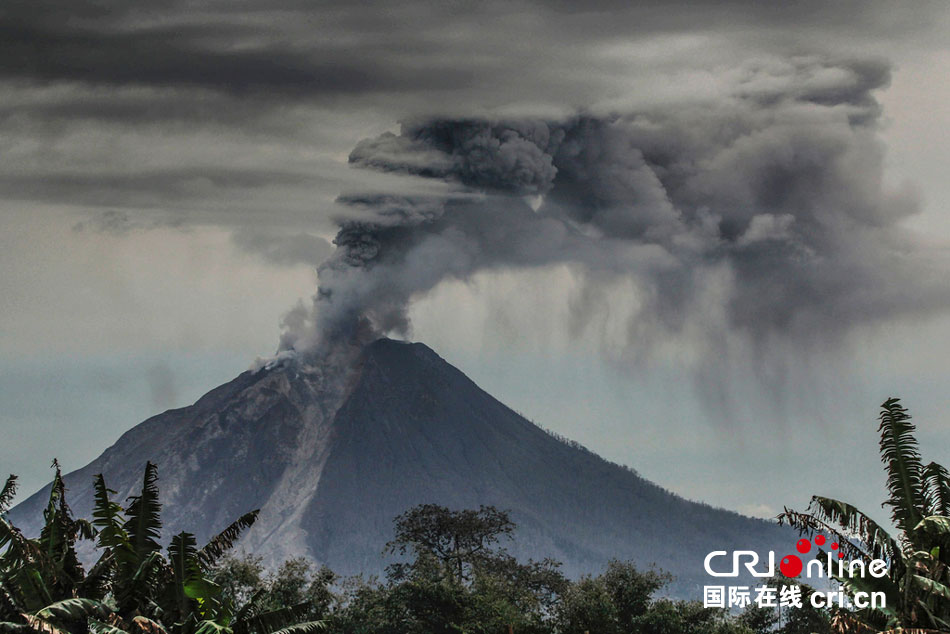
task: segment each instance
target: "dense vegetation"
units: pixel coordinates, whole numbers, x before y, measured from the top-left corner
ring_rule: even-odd
[[[96,502],[91,521],[74,518],[66,501],[66,489],[58,466],[54,461],[55,474],[40,536],[30,540],[3,516],[15,492],[16,478],[10,477],[0,496],[0,631],[21,634],[306,634],[325,629],[356,634],[428,634],[510,632],[553,633],[564,632],[671,634],[683,633],[754,634],[777,630],[773,613],[754,609],[735,617],[722,610],[704,609],[699,603],[656,598],[670,577],[654,570],[642,571],[625,562],[611,562],[603,574],[571,582],[560,573],[558,563],[551,560],[520,562],[508,554],[503,544],[516,530],[507,513],[491,507],[457,511],[434,505],[417,506],[395,519],[395,539],[384,547],[395,559],[383,579],[339,578],[327,568],[315,569],[306,559],[293,559],[268,572],[259,556],[227,554],[243,530],[254,524],[258,512],[247,513],[200,549],[191,533],[174,534],[164,550],[160,545],[161,520],[156,466],[147,464],[141,491],[123,508],[114,501],[101,475],[96,477]],[[98,558],[87,571],[81,563],[77,544],[83,540],[94,541]],[[788,618],[780,632],[798,634],[813,631]]]
[[[843,632],[915,631],[950,631],[950,485],[950,473],[939,463],[923,464],[915,435],[916,429],[908,413],[896,398],[883,402],[879,419],[880,453],[887,477],[888,496],[882,505],[890,509],[892,522],[898,531],[896,537],[856,507],[845,502],[821,496],[814,496],[806,513],[786,509],[779,519],[799,529],[802,534],[812,535],[818,532],[834,535],[848,561],[858,560],[867,564],[873,559],[882,559],[889,563],[888,574],[883,577],[836,575],[847,593],[878,591],[886,595],[886,608],[835,612],[834,625]]]
[[[434,505],[415,506],[395,519],[394,539],[383,547],[393,560],[383,578],[342,578],[299,557],[269,570],[259,556],[228,553],[242,532],[256,521],[256,510],[241,517],[200,549],[191,533],[174,534],[163,549],[156,466],[147,464],[140,493],[130,498],[125,509],[114,500],[101,475],[95,478],[95,505],[91,521],[74,518],[66,501],[66,489],[57,464],[40,536],[28,539],[4,517],[17,487],[12,475],[0,492],[0,633],[92,634],[311,634],[321,629],[351,634],[535,633],[540,634],[781,634],[949,631],[950,609],[950,478],[942,465],[922,463],[909,416],[895,398],[884,403],[880,421],[881,453],[888,477],[889,505],[899,535],[895,538],[858,509],[839,501],[815,496],[807,513],[786,510],[780,518],[809,536],[819,532],[835,536],[849,559],[885,558],[890,568],[884,579],[838,577],[846,591],[881,590],[888,596],[886,609],[813,609],[809,604],[782,612],[752,604],[740,613],[704,607],[697,601],[676,601],[662,596],[670,577],[661,571],[637,569],[631,562],[612,561],[600,575],[568,580],[554,560],[518,562],[504,547],[517,531],[508,514],[493,507],[457,511]],[[80,551],[98,555],[87,571],[81,563]],[[796,581],[777,577],[770,585],[796,585]],[[87,552],[76,545],[87,540]],[[805,597],[813,590],[801,585]]]
[[[236,605],[251,598],[270,603],[310,600],[313,610],[308,617],[326,620],[331,630],[349,634],[537,633],[646,634],[762,634],[769,632],[800,634],[828,631],[828,616],[807,607],[784,619],[780,628],[775,611],[752,608],[737,616],[720,609],[704,609],[699,602],[658,598],[670,577],[656,570],[639,570],[629,562],[612,561],[601,575],[570,581],[560,574],[557,561],[519,562],[508,554],[501,543],[516,529],[506,514],[492,507],[459,511],[423,504],[396,518],[394,539],[385,549],[400,559],[388,568],[384,579],[338,579],[326,568],[315,569],[301,559],[288,561],[275,571],[267,574],[258,557],[226,557],[215,573]]]
[[[47,507],[44,512],[44,526],[38,538],[28,539],[4,517],[0,520],[0,630],[11,633],[130,634],[311,634],[326,627],[322,621],[300,621],[310,605],[285,604],[264,610],[251,600],[238,607],[211,578],[210,572],[243,531],[256,520],[257,510],[242,516],[199,550],[194,535],[184,531],[172,537],[164,553],[159,543],[161,523],[156,466],[147,463],[140,495],[132,496],[124,509],[109,497],[115,493],[107,488],[101,475],[95,477],[96,498],[92,521],[74,518],[67,503],[65,487],[58,464],[54,461],[55,474]],[[77,553],[78,540],[94,540],[98,550],[98,560],[86,572]],[[0,515],[6,512],[16,490],[16,477],[10,476],[0,494]]]

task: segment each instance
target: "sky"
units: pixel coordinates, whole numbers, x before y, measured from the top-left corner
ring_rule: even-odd
[[[378,333],[425,342],[496,397],[533,420],[686,497],[761,516],[804,505],[813,493],[845,498],[878,514],[884,484],[876,449],[877,406],[892,394],[903,398],[917,421],[925,460],[950,461],[950,337],[949,86],[950,8],[938,1],[897,8],[891,2],[613,2],[363,3],[242,0],[238,2],[12,2],[0,7],[0,471],[20,474],[24,495],[43,484],[55,456],[70,470],[86,464],[134,424],[167,408],[183,406],[279,349],[304,351],[361,317]]]

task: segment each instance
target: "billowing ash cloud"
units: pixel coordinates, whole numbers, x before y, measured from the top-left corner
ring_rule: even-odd
[[[890,191],[883,181],[883,148],[876,134],[881,112],[872,92],[889,82],[888,64],[877,60],[835,61],[801,58],[752,68],[730,99],[607,116],[584,114],[558,120],[423,119],[404,122],[398,135],[390,133],[358,143],[349,160],[357,167],[431,178],[454,184],[455,195],[416,198],[375,193],[339,198],[347,211],[340,219],[335,254],[319,268],[319,290],[312,308],[299,307],[287,317],[281,348],[306,350],[333,338],[408,333],[408,304],[446,279],[463,279],[485,270],[567,264],[592,287],[629,278],[639,306],[628,323],[631,344],[658,330],[670,336],[698,323],[711,341],[736,333],[757,343],[777,337],[837,337],[854,325],[949,305],[950,285],[898,223],[918,210],[914,196],[906,190]],[[595,302],[574,302],[575,324],[582,329]]]

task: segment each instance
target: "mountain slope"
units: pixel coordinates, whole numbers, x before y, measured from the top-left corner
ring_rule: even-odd
[[[158,463],[167,534],[187,528],[206,538],[248,509],[261,508],[261,519],[244,540],[244,546],[273,560],[304,553],[344,574],[381,571],[386,562],[379,552],[392,535],[392,518],[417,503],[436,503],[459,509],[487,504],[510,510],[518,528],[511,551],[524,557],[552,557],[564,562],[568,575],[599,571],[609,558],[632,559],[645,566],[652,563],[677,575],[680,595],[704,582],[703,559],[709,551],[734,549],[785,550],[792,542],[788,533],[770,524],[678,498],[627,470],[548,434],[484,392],[425,345],[381,340],[367,346],[347,373],[288,365],[245,373],[186,408],[168,411],[137,426],[88,466],[67,476],[73,508],[86,514],[92,503],[91,476],[102,471],[111,487],[128,496],[137,486],[145,459]],[[27,530],[36,530],[46,492],[41,491],[10,512],[13,521]]]

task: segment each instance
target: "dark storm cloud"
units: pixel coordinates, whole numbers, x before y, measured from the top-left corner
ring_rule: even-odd
[[[484,121],[473,121],[460,125],[455,122],[424,121],[416,125],[408,125],[400,136],[387,133],[377,138],[361,141],[350,154],[350,163],[360,166],[430,177],[454,178],[467,185],[516,194],[541,194],[548,190],[556,172],[549,150],[561,141],[561,131],[556,131],[553,139],[547,125],[540,122],[515,122],[504,128],[494,128]]]
[[[799,26],[818,36],[832,32],[841,36],[869,32],[892,36],[926,27],[930,14],[940,10],[940,3],[919,3],[913,11],[895,11],[889,2],[800,2],[778,5],[738,1],[628,3],[608,1],[580,4],[565,2],[533,2],[465,4],[419,1],[409,3],[279,2],[74,2],[4,3],[0,32],[0,78],[40,81],[73,81],[120,86],[135,85],[213,89],[237,95],[264,94],[283,99],[426,92],[431,94],[493,84],[505,86],[546,81],[579,82],[559,72],[552,62],[578,58],[580,69],[600,44],[671,32],[733,31],[739,34],[773,29],[786,33]]]
[[[49,3],[51,10],[39,10],[39,5],[13,2],[6,7],[0,33],[0,77],[41,81],[77,81],[98,84],[207,88],[238,94],[281,94],[300,97],[368,92],[410,91],[458,88],[471,80],[462,68],[446,66],[422,40],[411,46],[377,37],[380,26],[356,21],[349,37],[333,37],[337,28],[347,29],[347,22],[353,21],[327,5],[260,4],[246,3],[244,19],[235,19],[237,6],[208,3],[77,3],[66,6]]]
[[[192,86],[223,90],[235,93],[276,92],[298,95],[343,94],[373,91],[401,91],[459,87],[469,80],[463,72],[440,73],[437,60],[424,70],[405,66],[397,76],[361,51],[315,46],[302,54],[275,44],[255,50],[217,50],[207,44],[209,40],[242,36],[241,30],[169,27],[144,29],[122,34],[71,29],[44,29],[21,24],[0,27],[0,76],[38,80],[66,80],[123,85],[136,84],[155,86]]]
[[[500,2],[470,4],[418,1],[397,4],[242,0],[234,3],[168,0],[157,2],[11,1],[0,7],[0,132],[0,149],[9,163],[0,167],[0,194],[46,202],[121,205],[123,193],[142,186],[141,206],[161,206],[165,184],[168,204],[181,205],[183,180],[172,174],[157,174],[156,152],[183,171],[213,171],[211,164],[233,160],[233,141],[256,153],[263,143],[295,148],[306,141],[327,154],[345,153],[365,130],[422,115],[484,112],[485,108],[508,107],[530,111],[533,103],[568,111],[634,95],[647,98],[658,89],[657,76],[698,65],[716,81],[724,74],[755,71],[751,62],[768,39],[771,57],[860,36],[900,37],[911,30],[919,37],[942,3],[920,3],[914,11],[894,11],[890,2],[802,2],[765,8],[755,1],[618,3]],[[491,139],[498,147],[481,147],[485,161],[470,152],[471,162],[453,166],[460,181],[486,178],[477,170],[489,168],[498,182],[525,193],[540,192],[547,175],[538,172],[539,182],[509,180],[508,173],[534,174],[523,166],[544,158],[543,145],[529,140]],[[868,97],[863,81],[880,82],[869,72],[859,72],[853,82],[837,80],[802,87],[801,100],[841,104]],[[92,155],[103,177],[71,173],[95,149],[144,131],[169,140],[154,147],[156,139],[139,142],[125,156]],[[206,148],[169,158],[173,140],[185,148],[199,134],[206,136]],[[656,37],[694,37],[683,50],[663,44],[658,56]],[[189,197],[195,207],[211,204],[219,189],[212,187]],[[784,96],[763,85],[748,96],[765,102]],[[444,167],[422,155],[417,158],[432,177]],[[21,140],[27,161],[9,151],[10,140]],[[368,160],[386,161],[380,147],[366,148]],[[214,139],[221,141],[220,162],[211,156]],[[379,138],[372,143],[404,143],[405,137]],[[322,138],[313,131],[338,130],[338,138]],[[349,131],[338,125],[345,113]],[[395,147],[406,162],[411,154]],[[860,116],[877,116],[864,107]]]
[[[336,215],[340,226],[337,254],[321,270],[320,312],[296,314],[284,347],[303,347],[322,330],[313,320],[345,323],[362,314],[380,330],[405,330],[407,302],[447,278],[465,279],[483,269],[569,263],[594,282],[631,273],[640,286],[642,322],[676,331],[708,295],[720,293],[727,326],[764,336],[790,322],[843,323],[898,299],[877,299],[847,283],[900,285],[908,300],[920,304],[919,259],[912,245],[896,246],[896,222],[917,209],[911,196],[886,192],[881,183],[882,150],[874,132],[882,112],[872,92],[887,84],[890,65],[865,53],[881,41],[926,41],[945,4],[925,1],[906,11],[881,1],[763,3],[752,0],[619,2],[359,3],[297,1],[12,2],[0,8],[0,125],[0,193],[10,199],[104,208],[83,226],[113,231],[150,225],[136,211],[173,209],[179,223],[214,222],[236,230],[234,244],[276,262],[312,263],[326,252],[319,224]],[[351,150],[350,161],[364,170],[365,188],[353,187],[334,206],[323,203],[345,187],[315,173]],[[456,193],[436,199],[405,188],[373,188],[379,172],[447,183]],[[263,232],[270,219],[278,224],[291,212],[297,225]],[[397,119],[405,121],[400,133],[376,135]],[[369,129],[375,137],[352,146]],[[503,118],[492,109],[519,113]]]
[[[387,134],[357,144],[349,159],[356,167],[425,176],[454,183],[467,197],[444,197],[441,203],[379,196],[347,197],[339,202],[359,209],[359,219],[342,218],[335,256],[320,268],[320,286],[312,314],[295,313],[283,336],[283,348],[305,349],[338,337],[408,331],[408,304],[446,279],[465,279],[483,270],[569,264],[594,288],[625,278],[637,283],[640,306],[629,322],[628,344],[649,347],[650,340],[699,327],[713,343],[735,334],[760,343],[775,338],[837,339],[855,325],[948,306],[950,286],[937,275],[940,265],[900,231],[896,223],[918,210],[916,198],[906,190],[890,191],[883,183],[883,148],[876,134],[880,109],[872,93],[889,82],[888,67],[877,59],[846,60],[800,57],[753,69],[734,96],[714,104],[693,104],[613,116],[580,115],[563,119],[415,119],[404,124],[400,135]],[[581,329],[598,307],[579,300],[571,307]]]

